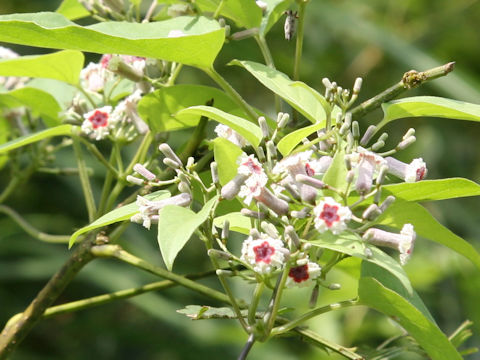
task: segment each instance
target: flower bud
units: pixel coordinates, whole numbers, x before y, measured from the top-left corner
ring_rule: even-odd
[[[363,212],[362,217],[363,219],[368,220],[373,220],[378,217],[381,213],[381,211],[379,207],[375,204],[372,204]]]
[[[177,162],[169,158],[164,158],[163,161],[164,164],[169,167],[173,169],[179,169],[181,167],[180,163]]]
[[[171,148],[167,143],[164,143],[159,145],[159,149],[163,154],[165,157],[170,159],[176,162],[181,165],[182,165],[182,161],[180,159]]]
[[[255,239],[259,239],[261,237],[260,233],[257,229],[253,228],[251,230],[250,228],[249,234],[251,238],[255,240]]]
[[[416,237],[416,234],[412,225],[410,224],[405,224],[399,234],[389,232],[375,228],[371,228],[366,231],[363,236],[364,240],[374,245],[392,248],[398,250],[400,253],[400,264],[404,266],[409,259],[413,250]]]
[[[380,149],[385,146],[385,142],[383,140],[379,140],[373,144],[371,148],[373,152],[374,151],[378,151]]]
[[[333,290],[340,290],[341,288],[341,284],[337,283],[333,283],[329,285],[328,288],[328,289]]]
[[[385,178],[386,174],[387,173],[389,168],[388,167],[387,165],[382,165],[380,168],[379,172],[376,179],[376,184],[382,184]]]
[[[143,185],[145,184],[145,181],[142,179],[129,175],[127,175],[126,180],[127,181],[133,184],[142,186]]]
[[[427,173],[426,165],[422,158],[415,159],[409,164],[404,163],[392,157],[388,157],[384,159],[386,160],[389,168],[388,172],[402,179],[406,182],[410,183],[419,181],[424,179]]]
[[[270,129],[266,121],[265,117],[261,116],[258,118],[258,122],[260,126],[260,128],[262,132],[262,136],[267,139],[270,138]]]
[[[360,137],[360,133],[358,121],[353,121],[352,124],[352,131],[353,137],[354,139],[358,139]]]
[[[356,78],[353,89],[353,93],[356,94],[358,94],[360,91],[362,86],[363,80],[363,79],[359,77],[357,78]]]
[[[319,284],[315,285],[312,291],[309,302],[309,306],[310,308],[314,308],[316,305],[318,300],[319,290]]]
[[[347,183],[352,183],[354,179],[355,175],[355,172],[353,170],[349,170],[347,173],[346,178]]]
[[[383,212],[397,199],[394,196],[390,195],[389,195],[380,206],[380,210]]]
[[[288,113],[278,113],[283,115],[277,119],[277,127],[280,129],[284,127],[288,122],[290,117]]]
[[[108,69],[113,72],[121,76],[134,82],[140,82],[143,78],[144,75],[143,72],[127,64],[118,56],[113,56],[110,60],[108,64]]]
[[[269,140],[266,144],[267,154],[267,158],[270,160],[276,160],[277,158],[277,150],[273,141]]]
[[[308,185],[318,189],[324,189],[325,187],[325,183],[317,179],[316,178],[301,174],[297,174],[295,178],[296,181],[306,185]],[[316,191],[315,194],[316,196]]]
[[[222,231],[221,236],[222,239],[228,239],[229,235],[229,231],[230,223],[228,220],[225,220],[224,222]]]
[[[222,187],[221,191],[221,195],[223,199],[229,200],[233,199],[239,192],[241,187],[245,182],[249,176],[250,175],[241,174],[237,174],[234,179],[230,180],[227,184]]]
[[[266,214],[263,212],[257,212],[246,208],[242,208],[240,212],[241,212],[242,215],[253,218],[258,219],[264,219],[266,218]]]
[[[360,145],[365,146],[371,140],[375,133],[377,127],[374,125],[370,125],[365,132],[361,140],[360,141]]]
[[[295,247],[295,248],[299,249],[301,245],[300,240],[293,226],[290,225],[285,228],[285,234],[291,239],[292,243]]]
[[[276,197],[266,188],[262,188],[259,196],[255,196],[256,200],[265,204],[268,208],[272,210],[278,215],[284,215],[289,211],[289,206],[287,202]]]
[[[301,219],[305,218],[309,215],[310,211],[310,209],[306,207],[299,211],[292,211],[291,214],[292,217]]]
[[[216,275],[220,277],[231,277],[235,275],[235,273],[234,272],[229,270],[217,269],[216,271]]]
[[[274,238],[279,238],[279,235],[277,230],[275,226],[272,224],[268,222],[264,221],[261,222],[261,227],[263,231],[271,237]]]
[[[389,135],[387,134],[389,133],[384,132],[379,136],[378,141],[381,141],[379,140],[386,142],[386,139],[387,141]]]
[[[207,253],[209,257],[224,260],[231,260],[232,258],[233,257],[229,254],[223,251],[215,249],[209,249]]]
[[[325,88],[329,89],[332,88],[332,84],[328,78],[324,78],[323,77],[322,82],[325,87]]]
[[[403,140],[398,144],[396,148],[399,150],[402,150],[406,148],[412,144],[416,141],[416,137],[415,136],[411,136]]]
[[[413,128],[409,128],[405,134],[402,138],[404,140],[410,137],[415,135],[415,129]]]
[[[212,181],[215,185],[219,184],[219,178],[218,171],[218,167],[216,162],[211,162],[210,165],[211,171]]]
[[[156,176],[140,163],[138,163],[134,165],[133,170],[135,171],[148,180],[151,181],[155,180]]]
[[[191,195],[192,195],[192,191],[188,183],[181,181],[178,185],[178,190],[182,193],[187,193]]]
[[[364,194],[370,190],[372,186],[373,180],[373,175],[375,168],[373,162],[366,159],[362,159],[358,167],[358,175],[356,183],[356,189],[359,194]]]

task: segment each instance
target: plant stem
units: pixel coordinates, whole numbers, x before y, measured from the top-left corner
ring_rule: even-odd
[[[81,137],[79,138],[86,147],[107,169],[115,174],[115,177],[118,177],[118,171],[108,162],[95,145],[91,143],[87,140]]]
[[[395,98],[402,93],[407,90],[421,85],[425,82],[431,80],[444,76],[453,71],[455,63],[453,61],[442,66],[436,67],[422,72],[418,72],[414,70],[405,73],[400,81],[396,84],[385,90],[381,93],[366,101],[352,109],[351,111],[353,118],[359,118],[372,111],[380,107],[382,103],[387,102]]]
[[[250,106],[226,80],[212,67],[210,68],[203,68],[202,70],[214,80],[232,99],[236,101],[239,106],[244,110],[246,114],[250,119],[251,121],[256,122],[258,115]]]
[[[281,276],[278,280],[274,291],[272,297],[269,309],[264,319],[266,326],[266,336],[269,336],[273,327],[274,326],[283,291],[285,287],[285,283],[287,279],[290,268],[290,266],[286,266],[283,271]]]
[[[309,0],[302,0],[297,2],[299,3],[298,12],[298,23],[296,41],[295,58],[294,63],[293,80],[300,80],[300,67],[302,55],[304,35],[304,30],[306,7]]]
[[[221,0],[214,13],[213,16],[214,19],[217,19],[220,14],[220,13],[224,6],[226,0]]]
[[[248,311],[248,321],[250,325],[254,325],[256,318],[256,312],[264,287],[264,283],[259,281],[256,285],[252,298]]]
[[[87,263],[93,259],[90,249],[93,244],[94,234],[81,242],[76,248],[71,256],[43,288],[18,319],[15,323],[11,322],[5,327],[0,335],[0,360],[7,359],[28,333],[41,318],[45,310],[53,303],[75,276]]]
[[[16,212],[9,207],[4,205],[0,205],[0,211],[9,216],[28,234],[33,237],[41,241],[53,243],[69,243],[70,235],[53,235],[42,232],[35,228],[31,225]]]
[[[108,170],[111,168],[115,170],[115,173],[109,170],[107,172],[102,189],[101,197],[100,200],[97,213],[97,218],[101,216],[105,213],[106,204],[110,193],[114,175],[119,175],[112,165],[115,161],[116,157],[114,153],[116,152],[117,148],[113,146],[110,157],[109,166]]]
[[[330,311],[344,308],[357,305],[359,300],[353,298],[352,300],[348,300],[340,302],[317,308],[306,313],[298,318],[278,327],[274,328],[271,333],[272,337],[289,331],[298,326],[305,321],[312,318],[316,316]]]
[[[305,329],[296,328],[292,331],[294,331],[303,337],[308,341],[314,343],[319,344],[322,349],[327,348],[351,360],[366,360],[362,355],[357,354],[352,350],[331,342],[323,338],[313,331]]]
[[[179,63],[175,63],[175,67],[173,72],[171,73],[165,86],[172,86],[176,80],[176,79],[180,73],[181,69],[183,68],[183,64]]]
[[[149,22],[149,21],[152,16],[154,11],[158,4],[158,0],[153,0],[145,16],[145,17],[142,22]]]
[[[92,297],[59,305],[47,308],[41,318],[46,319],[66,313],[87,309],[97,306],[103,305],[117,300],[126,299],[149,292],[167,289],[179,285],[171,280],[164,280],[162,281],[154,282],[140,287],[132,288]],[[184,276],[189,279],[198,279],[210,276],[215,275],[215,270],[203,273]],[[22,314],[22,313],[14,315],[7,323],[6,327],[16,322]]]
[[[137,257],[127,252],[117,245],[100,245],[92,247],[91,252],[95,257],[101,257],[114,258],[166,279],[170,280],[194,291],[221,302],[231,304],[230,298],[224,294],[216,290],[215,290],[191,280],[185,277],[171,272],[159,267],[153,265],[140,258]]]
[[[275,65],[269,48],[265,39],[264,35],[258,34],[254,37],[257,42],[261,51],[267,66],[268,66],[273,69],[275,69]],[[282,111],[281,110],[281,101],[279,96],[275,93],[274,94],[275,108],[277,113]]]
[[[248,354],[253,346],[253,343],[254,345],[256,339],[255,338],[254,334],[250,334],[246,343],[241,353],[238,358],[238,360],[244,360],[247,358]]]
[[[89,180],[88,175],[86,164],[83,156],[78,136],[73,135],[72,138],[73,142],[73,146],[79,172],[79,176],[84,195],[88,213],[88,217],[90,222],[94,221],[96,212],[95,200],[93,194]]]

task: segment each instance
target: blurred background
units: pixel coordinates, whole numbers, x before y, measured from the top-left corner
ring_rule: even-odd
[[[478,0],[369,0],[312,0],[308,6],[301,80],[323,93],[322,78],[326,76],[345,88],[352,87],[357,75],[364,78],[360,101],[365,100],[397,82],[408,69],[425,70],[452,61],[456,61],[456,70],[445,78],[431,82],[404,95],[433,95],[480,103],[480,5]],[[238,324],[232,321],[192,321],[174,311],[188,304],[211,304],[208,300],[185,290],[175,288],[43,321],[26,338],[12,359],[169,359],[233,359],[238,355],[246,339]],[[446,248],[424,239],[418,239],[413,259],[405,268],[414,286],[444,332],[450,335],[466,318],[474,321],[474,335],[467,344],[480,347],[480,273],[470,262]],[[28,236],[8,218],[0,215],[0,328],[14,314],[23,310],[69,255],[66,246],[41,243]],[[480,124],[446,119],[426,118],[393,122],[387,127],[392,145],[396,144],[410,126],[416,128],[418,141],[398,156],[408,162],[415,157],[423,157],[429,168],[428,178],[462,177],[480,182]],[[42,231],[57,234],[67,234],[88,222],[79,182],[75,177],[55,177],[41,174],[35,176],[9,199],[7,203]],[[362,308],[353,308],[324,315],[310,322],[311,328],[330,340],[349,346],[375,347],[400,331],[394,323],[379,313]],[[117,290],[138,286],[157,279],[134,268],[109,260],[96,260],[88,265],[62,295],[58,304]],[[227,43],[217,61],[217,68],[250,103],[271,114],[274,110],[273,96],[242,69],[224,65],[233,58],[262,61],[254,40]],[[480,250],[480,200],[475,197],[424,204],[439,221]],[[254,346],[249,359],[340,359],[295,338],[282,338]],[[161,264],[155,233],[132,225],[121,242],[126,248],[156,264]],[[292,75],[295,42],[284,40],[282,19],[267,36],[278,69]],[[202,247],[200,242],[191,241],[181,253],[174,270],[179,273],[208,269],[208,258],[198,255]],[[20,12],[54,11],[59,5],[60,0],[1,0],[0,14]],[[342,294],[326,294],[320,301],[327,304],[355,293],[355,281],[338,270],[332,279],[343,284]],[[213,84],[204,74],[194,69],[185,69],[177,82]],[[302,308],[310,294],[306,292],[286,295],[289,304]],[[381,119],[381,112],[375,112],[361,123],[362,130]],[[49,50],[11,46],[22,55],[43,53]],[[67,165],[72,162],[71,152],[59,153],[58,163]],[[101,186],[101,171],[93,160],[89,165],[99,174],[96,185]],[[7,172],[0,172],[0,190],[7,182]],[[396,359],[418,359],[415,355],[406,352]],[[99,57],[91,54],[88,59],[94,61]],[[480,359],[479,353],[466,358]],[[238,283],[237,290],[241,291],[244,286]]]

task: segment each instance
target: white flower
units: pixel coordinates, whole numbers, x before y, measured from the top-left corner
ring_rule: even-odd
[[[187,193],[181,193],[181,194],[165,199],[157,201],[153,201],[149,200],[144,197],[137,195],[136,205],[137,205],[139,209],[139,213],[132,216],[130,219],[133,222],[143,222],[143,226],[148,229],[150,229],[151,224],[157,222],[160,209],[167,205],[187,206],[191,203],[192,199],[191,195]]]
[[[261,274],[265,274],[281,268],[285,262],[285,258],[288,253],[288,251],[281,240],[273,238],[267,235],[262,233],[259,239],[254,239],[250,236],[243,242],[241,256],[242,260],[253,266],[254,270],[255,271]]]
[[[355,186],[358,193],[363,194],[367,192],[371,189],[373,182],[374,174],[380,170],[381,166],[388,164],[385,159],[375,153],[358,146],[356,153],[351,153],[348,157],[353,167],[357,168],[357,180]]]
[[[311,262],[307,262],[309,263],[303,265],[297,266],[290,268],[288,276],[286,282],[286,287],[295,287],[293,286],[303,287],[307,286],[313,283],[314,280],[320,276],[321,272],[321,267],[317,263]]]
[[[347,228],[347,222],[350,221],[352,214],[349,208],[341,205],[334,200],[333,198],[329,197],[324,197],[314,209],[314,220],[315,228],[321,233],[330,230],[334,234],[339,234]]]
[[[416,234],[413,225],[409,224],[405,224],[399,234],[388,232],[380,229],[372,228],[368,229],[363,236],[364,240],[374,245],[392,248],[398,250],[400,254],[400,261],[401,265],[405,265],[411,256],[416,238]]]
[[[387,157],[386,160],[389,168],[388,172],[402,179],[408,183],[416,182],[424,179],[427,173],[426,165],[422,158],[415,159],[409,164],[404,163],[392,157]]]
[[[133,123],[137,131],[141,134],[145,134],[149,129],[147,124],[142,120],[138,114],[137,109],[137,105],[139,101],[142,97],[142,92],[138,89],[123,100],[119,102],[113,111],[112,117],[115,121],[129,123]]]
[[[107,80],[107,75],[105,67],[101,64],[98,64],[91,62],[85,68],[81,70],[80,75],[81,82],[83,86],[90,91],[95,92],[101,91],[104,87]]]
[[[224,138],[228,140],[234,144],[242,148],[242,147],[246,146],[246,141],[242,136],[232,129],[226,125],[220,124],[218,125],[217,125],[214,131],[220,137]]]
[[[266,184],[268,180],[268,178],[264,171],[260,162],[256,159],[254,155],[246,155],[244,152],[237,161],[239,166],[236,173],[246,175],[252,178],[259,182],[262,186]]]
[[[82,124],[81,129],[85,134],[96,140],[100,140],[104,138],[109,135],[110,131],[117,121],[111,117],[112,107],[110,106],[104,106],[104,107],[93,110],[83,115],[85,120]]]

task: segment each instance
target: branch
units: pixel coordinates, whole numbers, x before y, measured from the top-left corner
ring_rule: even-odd
[[[422,72],[418,72],[414,70],[411,70],[405,73],[399,82],[386,90],[352,109],[351,113],[354,118],[359,118],[381,106],[381,104],[389,101],[395,98],[405,91],[419,86],[426,82],[446,75],[454,69],[455,62],[451,62],[444,65]]]
[[[4,205],[0,205],[0,211],[12,218],[26,233],[35,238],[42,241],[53,243],[68,243],[70,236],[66,235],[53,235],[42,232],[35,228],[31,225],[23,218],[19,214],[9,207]]]
[[[231,302],[227,295],[191,280],[183,276],[175,274],[160,267],[155,266],[149,263],[144,260],[133,255],[124,250],[119,245],[100,245],[92,247],[91,252],[96,257],[103,257],[114,258],[144,270],[153,274],[172,281],[189,289],[221,302],[231,304]]]
[[[9,322],[0,335],[0,360],[7,359],[9,356],[21,342],[32,328],[41,318],[46,309],[53,303],[78,272],[90,261],[94,258],[90,252],[93,242],[94,236],[92,235],[80,243],[71,256],[54,276],[49,281],[39,293],[22,314],[16,322]]]

